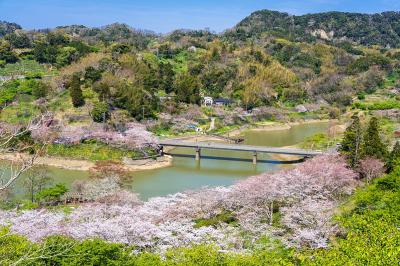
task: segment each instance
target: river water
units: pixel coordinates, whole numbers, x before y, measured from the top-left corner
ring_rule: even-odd
[[[228,186],[241,179],[264,172],[278,170],[285,166],[279,164],[269,163],[260,163],[254,166],[251,162],[207,159],[202,159],[199,163],[192,158],[174,157],[172,166],[160,169],[143,171],[133,173],[132,182],[126,185],[141,196],[143,200],[153,197],[166,195],[184,191],[198,189],[203,187]],[[329,123],[320,123],[296,125],[287,130],[267,131],[251,130],[244,132],[245,144],[252,145],[278,147],[288,146],[296,144],[317,133],[325,132]],[[83,171],[74,171],[61,169],[50,167],[46,167],[48,175],[52,177],[54,183],[63,183],[69,186],[76,180],[82,180],[88,178],[88,173]],[[247,152],[207,151],[202,151],[203,156],[231,157],[247,159],[252,159],[252,154]],[[14,187],[14,197],[24,197],[24,193],[22,183],[24,178],[21,178]],[[186,149],[181,148],[173,150],[173,154],[189,154],[194,155],[195,151],[192,149]],[[268,155],[259,155],[259,159],[271,160],[272,158]]]

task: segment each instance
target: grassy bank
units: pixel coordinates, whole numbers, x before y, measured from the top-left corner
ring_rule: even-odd
[[[90,141],[92,142],[83,143],[75,145],[70,145],[52,144],[47,146],[46,154],[49,156],[62,157],[75,159],[95,161],[108,160],[121,161],[125,157],[134,159],[138,159],[144,157],[147,153],[147,155],[152,156],[157,155],[155,151],[149,148],[145,149],[146,154],[141,150],[126,150],[115,148],[105,144],[98,142]]]

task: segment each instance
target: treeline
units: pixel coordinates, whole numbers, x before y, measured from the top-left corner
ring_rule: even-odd
[[[387,77],[398,77],[400,73],[399,54],[397,50],[378,47],[357,46],[348,41],[337,44],[308,43],[299,41],[288,36],[284,38],[268,38],[260,42],[256,40],[243,43],[237,39],[215,34],[207,30],[192,31],[188,30],[178,30],[164,36],[135,30],[123,24],[114,24],[101,28],[90,28],[75,25],[49,30],[33,31],[13,30],[0,39],[0,67],[10,66],[19,61],[31,61],[40,63],[57,72],[49,83],[49,98],[54,97],[59,90],[70,89],[74,107],[84,106],[87,95],[95,95],[98,100],[86,100],[95,106],[91,110],[94,121],[107,120],[114,110],[123,109],[136,119],[156,118],[161,113],[172,115],[179,113],[188,105],[201,105],[202,97],[225,98],[246,110],[266,106],[272,106],[278,108],[291,108],[301,104],[311,104],[315,110],[327,113],[334,118],[351,106],[356,96],[363,97],[385,86]],[[275,12],[266,12],[266,17],[274,23],[283,23],[287,15]],[[291,26],[284,24],[283,29]],[[82,93],[87,88],[88,94]]]
[[[379,121],[376,117],[372,117],[366,127],[363,126],[358,115],[353,115],[351,124],[349,125],[344,133],[343,140],[340,147],[340,151],[347,157],[350,166],[354,168],[361,168],[361,170],[365,170],[372,165],[362,165],[362,160],[366,158],[372,158],[380,161],[385,164],[386,170],[389,172],[393,171],[395,167],[400,161],[400,142],[396,143],[391,151],[389,149],[390,144],[383,139],[382,139]],[[376,161],[374,161],[374,167],[378,167]]]
[[[400,12],[386,12],[379,14],[367,14],[336,12],[319,13],[296,16],[276,11],[262,10],[253,13],[239,23],[232,29],[227,31],[225,35],[228,38],[239,40],[255,39],[269,36],[285,38],[295,41],[315,42],[317,40],[324,40],[330,42],[339,42],[343,39],[362,45],[379,45],[385,47],[399,47],[400,35]]]

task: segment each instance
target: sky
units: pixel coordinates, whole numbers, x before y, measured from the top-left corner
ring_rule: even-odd
[[[95,27],[102,26],[116,22],[125,23],[135,28],[151,30],[160,33],[166,33],[176,29],[202,29],[209,28],[217,33],[232,27],[254,11],[262,9],[268,9],[286,12],[296,15],[329,11],[341,11],[367,13],[374,13],[386,11],[400,11],[400,0],[286,0],[155,0],[24,0],[0,0],[0,20],[18,23],[26,29],[51,28],[58,26],[76,24]]]

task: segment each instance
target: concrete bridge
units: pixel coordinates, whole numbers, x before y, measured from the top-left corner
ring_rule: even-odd
[[[306,158],[316,156],[322,154],[322,151],[317,151],[307,150],[292,148],[284,148],[266,147],[260,146],[242,145],[228,144],[224,143],[206,142],[187,142],[180,140],[166,140],[164,141],[160,141],[159,145],[162,153],[164,147],[174,147],[193,148],[196,152],[195,159],[200,161],[201,155],[201,150],[221,150],[232,151],[251,152],[253,155],[253,164],[257,164],[257,153],[277,154],[299,156]]]

